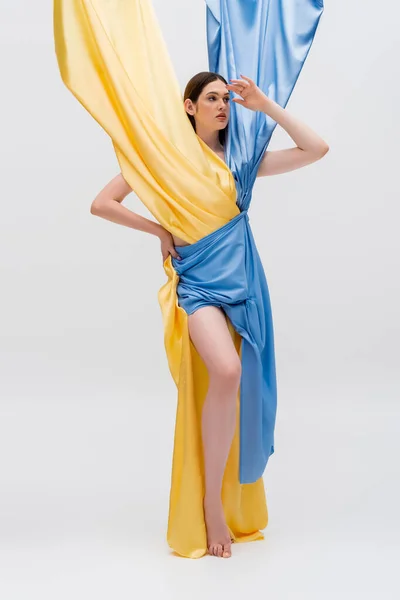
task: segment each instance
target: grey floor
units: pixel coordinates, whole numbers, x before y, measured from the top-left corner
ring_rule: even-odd
[[[276,453],[269,463],[265,476],[270,518],[264,541],[234,545],[232,559],[224,560],[208,556],[198,560],[183,559],[173,555],[165,542],[174,410],[173,387],[169,389],[170,397],[137,399],[122,389],[85,389],[81,383],[81,397],[66,389],[55,398],[44,392],[41,399],[17,397],[2,405],[1,432],[3,471],[1,496],[0,593],[5,600],[32,600],[160,598],[165,599],[202,598],[215,595],[242,598],[244,593],[269,594],[274,600],[285,599],[398,599],[400,588],[395,570],[399,557],[399,492],[397,458],[399,454],[398,410],[394,390],[380,388],[380,404],[376,401],[378,391],[372,387],[362,393],[357,385],[344,391],[308,389],[302,384],[299,391],[281,384]],[[140,420],[136,408],[141,402]],[[154,419],[155,404],[159,410]]]

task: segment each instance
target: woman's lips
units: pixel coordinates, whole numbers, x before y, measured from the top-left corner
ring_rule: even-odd
[[[226,120],[226,116],[224,115],[218,115],[217,118],[221,120]]]

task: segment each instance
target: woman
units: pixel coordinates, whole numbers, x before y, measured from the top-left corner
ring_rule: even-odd
[[[205,487],[204,508],[207,533],[207,544],[209,553],[217,556],[231,557],[231,539],[225,519],[221,498],[222,480],[236,425],[236,401],[241,375],[241,362],[231,337],[223,311],[215,306],[203,306],[188,316],[190,337],[207,368],[210,382],[202,413],[202,431],[205,472]],[[241,96],[232,100],[251,110],[263,112],[277,122],[291,137],[297,147],[275,151],[266,151],[258,170],[257,177],[280,174],[304,167],[322,158],[329,149],[327,143],[309,127],[266,96],[252,80],[245,76],[228,84],[223,77],[215,73],[203,72],[193,77],[187,85],[184,97],[184,106],[197,134],[220,158],[224,161],[224,147],[221,141],[221,134],[229,124],[230,102],[230,91]],[[179,246],[187,245],[185,241],[173,235],[157,223],[142,217],[122,206],[122,201],[132,190],[120,173],[105,186],[92,203],[91,210],[93,214],[117,223],[155,235],[160,238],[163,263],[169,255],[179,260]]]
[[[197,559],[207,553],[228,558],[231,554],[231,541],[244,542],[262,539],[268,516],[262,473],[273,450],[276,408],[276,384],[272,317],[267,283],[249,223],[248,211],[255,177],[286,172],[314,162],[327,153],[327,143],[284,109],[310,48],[323,7],[322,0],[207,0],[207,34],[210,72],[200,73],[189,82],[183,99],[150,0],[132,0],[117,3],[100,0],[55,0],[55,36],[57,60],[64,83],[110,136],[122,171],[93,200],[91,212],[109,220],[159,236],[167,281],[157,295],[163,316],[165,345],[169,366],[178,391],[167,540],[178,555]],[[297,147],[274,152],[265,151],[277,122],[293,139]],[[155,217],[155,223],[128,210],[121,202],[132,189]],[[230,104],[230,92],[239,94]]]

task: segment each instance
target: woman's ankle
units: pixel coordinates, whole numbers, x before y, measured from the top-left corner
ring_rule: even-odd
[[[204,505],[208,507],[222,506],[222,500],[221,495],[219,492],[213,493],[215,492],[210,492],[205,494],[203,501]]]

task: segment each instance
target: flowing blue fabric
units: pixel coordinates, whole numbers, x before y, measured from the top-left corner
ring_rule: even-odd
[[[249,221],[248,211],[259,166],[277,123],[263,113],[250,110],[232,102],[225,150],[225,159],[235,178],[237,190],[237,204],[242,212],[227,224],[193,244],[179,247],[180,261],[172,259],[173,265],[179,276],[177,291],[179,305],[190,315],[201,306],[214,305],[223,309],[242,338],[242,371],[240,395],[240,446],[239,475],[240,483],[252,483],[262,476],[270,456],[274,451],[274,434],[277,404],[277,393],[273,325],[269,292],[264,270],[254,240]],[[266,94],[282,106],[286,106],[312,43],[323,8],[323,0],[207,0],[207,34],[210,71],[218,72],[228,80],[245,75],[253,79]]]
[[[268,97],[285,108],[312,44],[323,8],[323,0],[206,0],[207,10],[207,34],[209,69],[222,75],[226,80],[239,79],[241,74],[250,77]],[[238,195],[237,204],[241,210],[248,209],[258,168],[276,125],[275,121],[263,113],[250,110],[232,102],[225,153],[226,161],[235,177]]]

